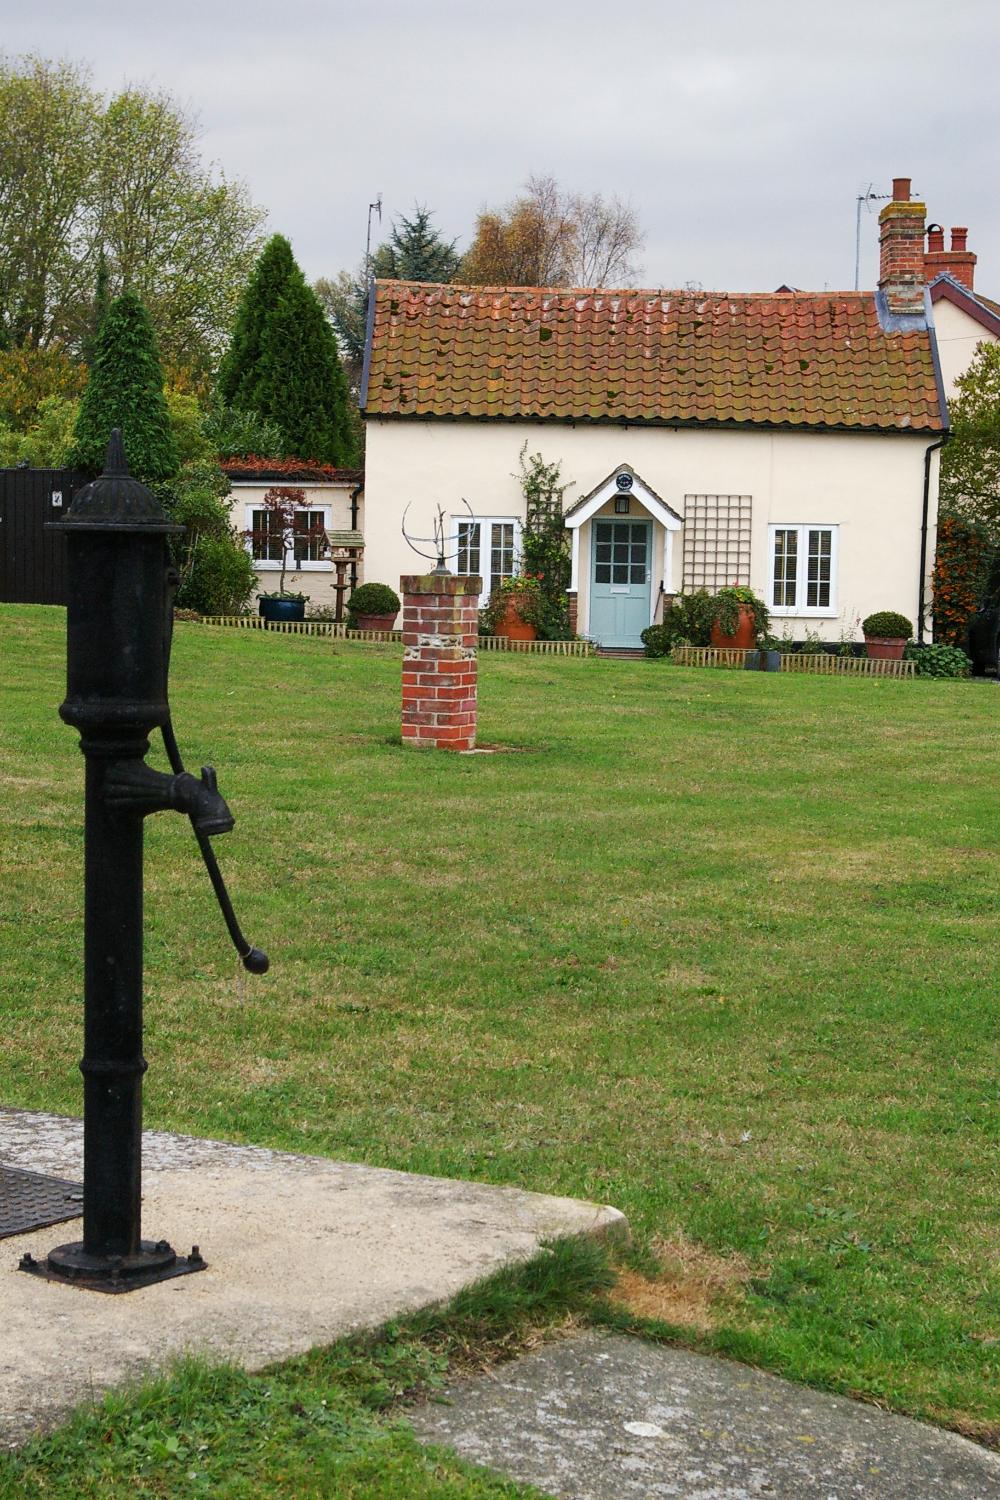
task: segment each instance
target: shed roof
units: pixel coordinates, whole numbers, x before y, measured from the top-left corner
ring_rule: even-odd
[[[682,291],[484,287],[381,281],[375,283],[361,406],[372,417],[679,424],[693,423],[906,431],[941,431],[945,424],[936,376],[933,334],[924,326],[884,332],[872,292],[735,294]]]

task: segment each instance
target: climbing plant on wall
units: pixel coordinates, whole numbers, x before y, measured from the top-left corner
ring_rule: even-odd
[[[995,556],[995,548],[985,527],[975,521],[948,513],[939,519],[933,579],[933,616],[935,641],[961,647],[965,642],[969,620],[987,592]]]
[[[567,592],[571,580],[570,537],[564,521],[564,495],[573,482],[561,479],[561,462],[547,463],[540,453],[528,455],[526,441],[519,455],[519,480],[526,503],[526,516],[521,545],[521,572],[537,579],[541,595],[536,626],[541,639],[565,639],[571,637]]]

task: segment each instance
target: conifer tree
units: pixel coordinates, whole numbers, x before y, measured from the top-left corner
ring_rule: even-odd
[[[433,212],[418,203],[412,220],[402,215],[394,222],[388,242],[377,250],[373,258],[372,275],[409,281],[447,283],[454,279],[461,259],[455,248],[456,241],[444,242],[431,224]]]
[[[284,236],[274,235],[268,242],[253,270],[237,312],[231,343],[221,363],[216,384],[217,394],[221,404],[243,410],[249,409],[246,397],[248,384],[256,379],[256,368],[260,358],[262,333],[266,316],[275,306],[298,271],[289,241]]]
[[[281,428],[288,456],[347,466],[355,459],[354,435],[348,417],[349,392],[332,331],[316,297],[300,274],[290,280],[282,296],[268,314],[262,328],[259,361],[245,384],[248,406]]]
[[[356,387],[360,378],[366,332],[369,283],[374,279],[393,279],[423,282],[448,283],[454,280],[461,262],[455,241],[445,242],[432,224],[434,212],[417,203],[412,220],[401,214],[394,222],[389,239],[377,247],[355,275],[342,271],[334,279],[320,278],[315,285],[315,290],[333,324],[352,384]]]
[[[310,290],[285,238],[274,235],[257,264],[239,311],[232,342],[220,372],[217,389],[219,401],[237,410],[251,412],[279,427],[286,456],[348,466],[356,459],[356,433],[349,414],[350,396],[334,335],[316,295]]]
[[[127,290],[108,307],[96,339],[89,380],[82,397],[75,429],[72,465],[94,475],[102,471],[111,430],[120,427],[131,473],[146,484],[167,479],[177,471],[178,459],[163,388],[163,375],[154,333],[146,310],[135,291]]]
[[[89,366],[93,363],[99,331],[110,304],[110,278],[106,255],[102,247],[99,253],[92,306],[90,331],[82,342],[82,352],[85,363]]]

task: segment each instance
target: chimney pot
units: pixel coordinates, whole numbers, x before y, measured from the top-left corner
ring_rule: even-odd
[[[951,248],[952,252],[966,252],[967,248],[967,243],[968,227],[952,227],[951,232]]]
[[[944,252],[944,229],[939,225],[930,225],[927,230],[928,242],[927,249],[929,253]]]
[[[893,191],[892,193],[893,201],[910,201],[911,178],[893,178]]]

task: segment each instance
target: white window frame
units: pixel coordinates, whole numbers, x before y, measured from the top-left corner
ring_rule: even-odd
[[[261,572],[280,572],[283,564],[278,560],[253,558],[253,546],[250,534],[253,529],[253,515],[255,511],[267,510],[260,499],[245,502],[245,521],[246,547],[253,561],[255,570]],[[285,573],[310,572],[332,572],[334,565],[329,556],[317,561],[296,561],[293,546],[286,549]],[[320,501],[297,508],[304,513],[322,512],[323,516],[323,532],[328,533],[331,529],[333,508],[332,504]]]
[[[834,617],[838,616],[839,528],[837,523],[817,522],[800,523],[788,522],[769,523],[768,534],[767,582],[765,599],[770,615],[780,618],[799,617],[805,618]],[[812,531],[825,531],[831,533],[830,570],[830,603],[823,606],[809,606],[798,601],[806,597],[808,580],[808,534]],[[800,564],[796,581],[796,604],[781,606],[772,604],[774,584],[775,544],[776,535],[778,531],[798,533],[797,554]]]
[[[483,530],[495,524],[513,525],[513,562],[515,574],[519,571],[521,560],[521,540],[523,524],[519,518],[510,515],[502,516],[497,515],[485,516],[477,514],[459,514],[452,517],[452,539],[451,544],[455,570],[458,571],[458,541],[460,524],[476,524],[480,525],[480,575],[483,581],[483,591],[480,597],[480,607],[486,607],[493,585],[492,573],[489,566],[491,547],[489,532]]]

